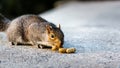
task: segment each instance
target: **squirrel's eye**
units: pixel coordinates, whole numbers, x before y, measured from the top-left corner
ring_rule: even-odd
[[[51,35],[52,40],[55,36],[54,34],[51,34]]]

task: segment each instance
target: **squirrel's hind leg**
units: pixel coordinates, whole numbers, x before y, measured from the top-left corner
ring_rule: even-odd
[[[13,45],[17,45],[16,46],[20,43],[24,43],[23,42],[21,35],[20,37],[16,38],[17,39],[11,38],[12,40],[11,44]]]

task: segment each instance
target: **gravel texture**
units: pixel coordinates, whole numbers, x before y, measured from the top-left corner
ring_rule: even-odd
[[[51,51],[51,49],[42,49],[34,48],[31,46],[11,46],[7,40],[5,33],[1,32],[0,35],[0,68],[120,68],[120,1],[113,1],[109,2],[91,2],[90,3],[84,2],[83,3],[79,2],[71,2],[67,4],[60,6],[54,9],[39,15],[41,16],[49,21],[54,23],[56,24],[60,23],[65,35],[65,40],[64,47],[72,47],[76,48],[76,53],[70,54],[61,54],[57,52]]]

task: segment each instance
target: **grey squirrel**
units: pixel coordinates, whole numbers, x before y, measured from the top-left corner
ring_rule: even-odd
[[[41,48],[42,48],[43,45],[51,46],[52,48],[52,50],[56,50],[63,47],[64,39],[64,34],[61,29],[60,26],[60,24],[58,27],[52,23],[51,23],[47,21],[41,17],[33,14],[23,15],[16,18],[12,20],[10,20],[5,17],[1,14],[0,15],[0,31],[2,31],[6,32],[9,42],[10,42],[16,45],[19,43],[23,43],[25,44],[29,43],[33,45],[33,46],[37,46]]]

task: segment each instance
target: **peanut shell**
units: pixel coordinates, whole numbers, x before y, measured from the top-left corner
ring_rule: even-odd
[[[66,48],[59,48],[59,53],[66,53]]]
[[[77,50],[74,48],[67,48],[66,51],[68,53],[73,53]]]

